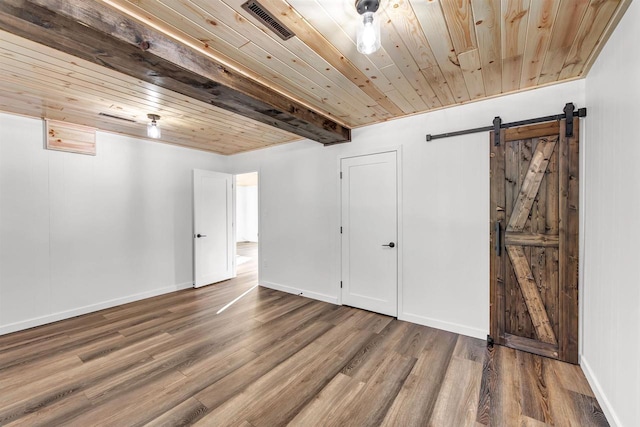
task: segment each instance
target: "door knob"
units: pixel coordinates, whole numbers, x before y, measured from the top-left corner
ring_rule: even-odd
[[[392,248],[395,247],[395,243],[393,242],[388,243],[390,244],[381,245],[383,246]]]
[[[197,234],[196,237],[198,238],[207,237],[207,235],[201,234]]]

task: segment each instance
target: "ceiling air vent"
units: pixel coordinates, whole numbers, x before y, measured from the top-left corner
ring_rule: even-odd
[[[134,123],[136,123],[136,121],[131,119],[126,118],[113,115],[101,112],[98,115],[110,118],[129,122]]]
[[[254,0],[250,0],[241,5],[243,8],[278,35],[281,39],[286,40],[294,36],[294,33],[285,26],[280,21],[264,8],[261,4]]]

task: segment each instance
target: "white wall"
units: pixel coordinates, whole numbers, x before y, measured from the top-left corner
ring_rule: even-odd
[[[258,186],[238,186],[236,188],[236,241],[241,242],[258,242]]]
[[[577,81],[420,115],[354,130],[352,143],[328,147],[308,141],[232,156],[234,173],[260,170],[261,244],[261,284],[279,289],[333,302],[338,300],[340,275],[338,158],[343,155],[398,146],[402,146],[403,194],[402,240],[399,244],[403,257],[403,273],[400,318],[481,338],[487,337],[489,320],[489,134],[485,133],[426,142],[425,135],[489,125],[497,114],[506,122],[560,113],[566,102],[573,102],[580,108],[584,103],[584,81]]]
[[[586,204],[585,225],[583,341],[582,366],[606,411],[611,425],[636,426],[640,423],[640,306],[640,272],[639,266],[640,218],[640,138],[637,127],[640,114],[638,103],[640,99],[640,54],[637,43],[640,38],[640,3],[633,2],[593,67],[586,80],[586,97],[589,114],[586,124],[587,137],[585,150],[586,164]]]
[[[198,151],[98,132],[96,157],[44,150],[42,121],[0,113],[0,333],[5,333],[109,306],[190,286],[192,281],[192,168],[226,171],[228,158]]]

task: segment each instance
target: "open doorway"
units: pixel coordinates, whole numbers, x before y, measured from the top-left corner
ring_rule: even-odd
[[[258,191],[258,171],[236,175],[236,207],[235,212],[236,234],[236,261],[237,275],[250,279],[254,275],[257,283],[258,267],[258,243],[259,233],[258,226],[259,222]]]

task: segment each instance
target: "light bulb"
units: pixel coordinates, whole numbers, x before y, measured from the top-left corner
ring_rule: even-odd
[[[359,52],[366,54],[370,54],[376,51],[380,46],[380,33],[379,22],[374,19],[374,12],[365,12],[361,23],[358,28],[357,41],[357,47]]]
[[[371,22],[365,22],[363,31],[362,36],[362,42],[364,46],[369,48],[370,49],[375,43],[376,39],[375,35],[375,31]]]
[[[157,139],[161,137],[161,131],[157,124],[156,120],[152,120],[152,121],[147,127],[147,133],[148,137],[152,138]]]

